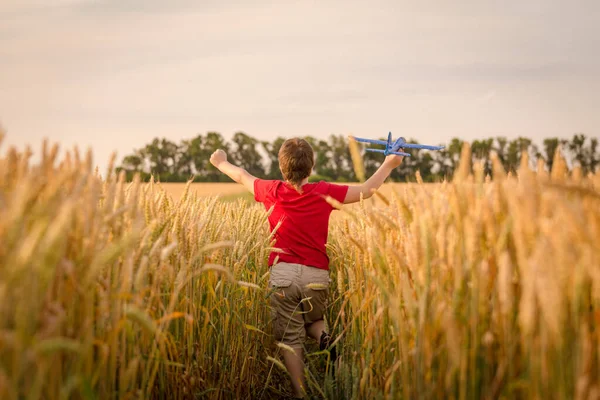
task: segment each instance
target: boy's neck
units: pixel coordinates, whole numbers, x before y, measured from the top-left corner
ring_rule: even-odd
[[[310,182],[309,181],[308,177],[304,179],[303,179],[300,184],[300,188],[301,187],[306,184]],[[291,184],[292,183],[286,180],[287,183]]]

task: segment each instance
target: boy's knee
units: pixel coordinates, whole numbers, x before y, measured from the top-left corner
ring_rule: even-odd
[[[294,325],[286,324],[282,319],[276,317],[273,322],[273,335],[275,340],[295,349],[302,348],[306,338],[306,333],[303,324],[292,324]]]

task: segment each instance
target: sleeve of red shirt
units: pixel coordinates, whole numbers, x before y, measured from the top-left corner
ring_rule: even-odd
[[[330,196],[339,202],[343,204],[344,201],[349,188],[347,185],[342,185],[328,183],[328,195]]]
[[[254,182],[254,197],[255,201],[260,202],[264,202],[269,187],[270,181],[266,180],[259,179],[257,178]]]

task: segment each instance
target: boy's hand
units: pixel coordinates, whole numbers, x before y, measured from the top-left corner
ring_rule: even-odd
[[[365,199],[370,198],[373,194],[383,183],[389,176],[392,171],[402,163],[404,156],[394,155],[387,155],[381,166],[367,181],[359,185],[349,186],[346,196],[344,200],[344,204],[354,203],[360,201],[361,197]]]
[[[384,163],[394,169],[398,167],[402,163],[404,156],[394,155],[387,155],[385,159]]]
[[[218,168],[221,163],[227,161],[227,156],[226,154],[223,150],[219,149],[214,152],[213,153],[210,158],[210,161],[212,165]]]

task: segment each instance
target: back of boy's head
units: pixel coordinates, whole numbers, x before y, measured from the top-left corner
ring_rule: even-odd
[[[278,156],[280,169],[284,179],[290,183],[299,190],[302,181],[310,175],[314,166],[314,155],[313,150],[309,143],[305,140],[300,138],[292,138],[285,141],[280,148]]]

